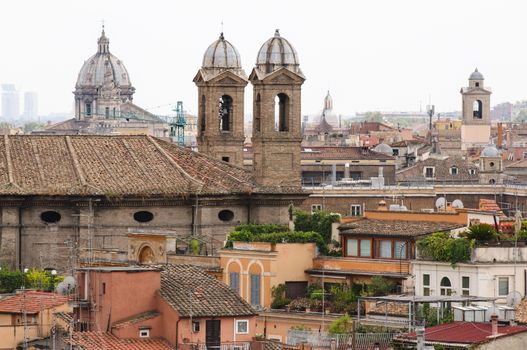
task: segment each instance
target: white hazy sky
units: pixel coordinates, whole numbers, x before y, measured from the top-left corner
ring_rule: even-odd
[[[477,66],[493,89],[492,104],[526,98],[527,65],[526,26],[527,1],[443,0],[294,1],[280,0],[141,1],[107,0],[74,1],[13,0],[0,2],[0,83],[15,83],[20,90],[33,90],[39,93],[39,114],[71,110],[73,99],[72,93],[79,70],[85,60],[95,53],[103,19],[110,42],[110,51],[123,61],[136,88],[135,103],[156,113],[164,113],[169,105],[181,99],[190,111],[196,111],[197,90],[192,80],[201,64],[202,56],[208,45],[218,38],[223,20],[225,36],[240,52],[245,72],[249,74],[261,44],[272,36],[276,27],[294,45],[299,55],[301,67],[307,79],[303,87],[302,114],[310,114],[320,110],[326,90],[330,89],[337,111],[344,114],[370,110],[418,110],[421,101],[424,109],[430,96],[438,111],[460,110],[460,87],[466,85],[469,74]],[[248,113],[252,104],[246,103]],[[248,91],[245,98],[253,98]]]

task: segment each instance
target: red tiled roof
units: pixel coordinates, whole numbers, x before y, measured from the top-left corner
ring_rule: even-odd
[[[160,315],[160,313],[154,310],[149,311],[145,312],[139,314],[133,315],[122,320],[117,321],[113,323],[112,328],[123,328],[127,326],[135,324],[140,322],[143,321],[154,318]]]
[[[24,309],[28,313],[32,314],[64,304],[68,302],[68,298],[69,297],[54,293],[31,291],[25,291],[12,296],[10,296],[0,299],[0,313],[23,313]]]
[[[377,236],[412,237],[424,235],[436,232],[447,232],[464,226],[460,224],[446,222],[424,221],[387,220],[383,220],[362,218],[362,219],[351,221],[347,221],[339,226],[340,235],[364,235]]]
[[[486,211],[488,211],[502,213],[502,211],[501,209],[495,200],[489,199],[480,199],[479,202],[479,210]]]
[[[75,332],[72,337],[73,339],[72,344],[83,350],[99,350],[103,349],[122,350],[169,350],[173,348],[170,345],[166,340],[159,338],[148,338],[126,339],[121,339],[109,333],[91,332]],[[70,339],[66,338],[63,340],[67,343],[70,343]]]
[[[492,336],[491,323],[459,322],[452,322],[450,323],[442,324],[425,329],[425,338],[426,342],[456,343],[468,344],[481,343],[494,339]],[[527,326],[498,326],[498,335],[503,336],[526,332],[527,330]],[[415,332],[410,333],[405,333],[395,338],[398,340],[407,340],[415,342],[416,336]]]
[[[389,160],[394,159],[394,157],[379,153],[363,147],[303,147],[301,155],[301,160],[314,159],[336,159],[357,160],[366,159]]]

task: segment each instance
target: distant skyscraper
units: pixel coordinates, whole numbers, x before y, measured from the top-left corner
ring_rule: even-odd
[[[38,116],[38,96],[36,92],[25,92],[24,97],[24,119],[28,121],[33,121],[37,120]]]
[[[17,119],[19,116],[19,94],[16,90],[14,84],[2,84],[2,118],[9,120]]]

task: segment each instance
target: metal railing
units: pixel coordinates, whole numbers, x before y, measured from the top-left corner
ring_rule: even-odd
[[[286,345],[297,345],[302,343],[306,343],[314,348],[333,348],[341,350],[351,349],[354,342],[356,350],[365,350],[374,349],[374,345],[378,344],[380,349],[388,349],[393,338],[400,333],[355,333],[355,341],[352,333],[330,335],[326,332],[321,332],[302,330],[289,330],[286,340]]]
[[[250,342],[230,342],[226,343],[222,343],[218,345],[208,345],[205,343],[194,344],[190,344],[190,349],[195,350],[250,350],[251,344]]]

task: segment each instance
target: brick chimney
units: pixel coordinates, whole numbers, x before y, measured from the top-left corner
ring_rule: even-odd
[[[497,147],[498,149],[502,149],[503,143],[503,125],[500,121],[497,125]]]
[[[498,334],[498,315],[494,314],[490,316],[491,322],[492,336],[497,336]]]

